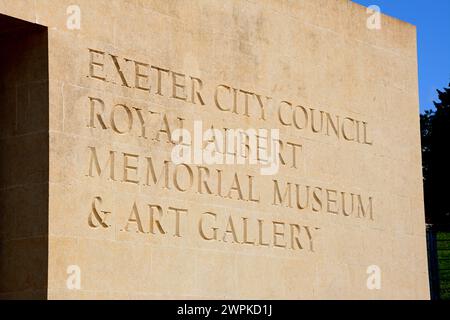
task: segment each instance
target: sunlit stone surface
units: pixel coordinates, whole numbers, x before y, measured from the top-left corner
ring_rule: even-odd
[[[165,299],[170,298],[327,299],[429,299],[422,187],[418,103],[416,27],[383,15],[379,17],[347,0],[266,0],[93,1],[39,0],[4,0],[0,2],[1,75],[0,84],[0,298],[73,299]],[[277,165],[268,175],[261,170],[270,163],[242,164],[226,161],[237,154],[236,149],[227,149],[231,129],[241,129],[248,134],[243,160],[249,160],[250,150],[271,151]],[[178,163],[172,157],[182,128],[191,135],[183,143],[191,153],[190,161]],[[208,162],[199,150],[210,141],[220,151],[215,154],[222,164]],[[265,138],[277,149],[265,149],[260,129],[277,130],[277,139]],[[250,132],[257,132],[256,148],[250,141]],[[210,134],[203,140],[202,134],[210,128]]]

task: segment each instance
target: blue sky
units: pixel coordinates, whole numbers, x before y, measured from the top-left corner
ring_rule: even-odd
[[[432,101],[437,99],[436,89],[441,89],[448,86],[450,79],[450,0],[352,0],[355,2],[366,6],[373,5],[378,5],[383,13],[400,19],[409,22],[417,27],[418,37],[419,74],[420,98],[420,110],[422,111],[427,109],[434,108]]]

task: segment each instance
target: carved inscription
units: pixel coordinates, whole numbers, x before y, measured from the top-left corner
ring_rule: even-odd
[[[145,146],[145,153],[120,143],[115,148],[91,144],[86,146],[86,170],[82,174],[90,180],[130,186],[143,195],[163,192],[169,199],[183,197],[201,202],[201,209],[171,204],[170,200],[159,203],[144,203],[130,198],[125,212],[114,212],[114,208],[103,208],[106,195],[92,195],[88,226],[94,230],[107,229],[110,225],[110,215],[127,216],[118,227],[121,232],[131,232],[150,237],[173,237],[182,239],[192,232],[200,241],[294,250],[313,253],[322,230],[320,226],[301,222],[301,217],[312,215],[334,220],[337,224],[342,219],[354,219],[363,223],[370,223],[376,218],[373,196],[352,190],[351,186],[345,189],[301,182],[295,175],[304,167],[304,154],[308,152],[302,142],[304,136],[331,139],[337,144],[353,143],[369,149],[374,145],[369,121],[308,106],[290,100],[220,82],[208,83],[199,77],[104,51],[90,48],[86,50],[89,57],[88,78],[93,82],[125,88],[130,91],[145,92],[149,100],[148,104],[130,99],[125,102],[100,94],[85,96],[85,129],[95,135],[100,133],[112,141],[117,137],[128,136],[131,145]],[[291,174],[261,176],[249,167],[208,165],[200,162],[186,163],[174,163],[169,155],[159,155],[160,150],[169,150],[175,146],[195,143],[174,138],[173,132],[195,126],[194,121],[172,111],[154,107],[150,102],[156,96],[164,98],[169,106],[175,99],[186,105],[205,126],[224,138],[233,125],[215,123],[212,116],[202,119],[202,114],[215,114],[219,117],[237,116],[245,124],[255,123],[261,127],[273,126],[291,132],[287,138],[280,136],[274,140],[277,146],[275,156],[282,168]],[[216,144],[218,153],[227,154],[241,152],[237,149],[230,149],[228,140],[211,134],[208,141]],[[248,135],[243,153],[250,151],[250,139]],[[233,208],[245,208],[244,212]]]
[[[280,98],[276,98],[244,89],[221,83],[214,86],[215,90],[208,95],[204,90],[204,82],[197,77],[174,71],[164,67],[152,65],[148,63],[137,61],[131,58],[121,57],[99,50],[89,49],[90,58],[89,73],[90,78],[138,90],[144,90],[151,94],[184,101],[191,104],[211,107],[223,113],[231,113],[256,120],[267,120],[269,116],[274,117],[282,127],[287,127],[300,132],[306,131],[313,134],[331,136],[342,141],[370,145],[374,144],[370,135],[368,122],[363,120],[344,115],[340,115],[309,107]]]

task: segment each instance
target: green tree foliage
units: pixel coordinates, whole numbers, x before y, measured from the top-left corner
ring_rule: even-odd
[[[427,110],[421,116],[422,153],[424,182],[425,204],[426,218],[428,223],[439,225],[450,225],[450,83],[448,88],[444,88],[443,91],[437,90],[440,102],[434,102],[436,109],[435,111]]]

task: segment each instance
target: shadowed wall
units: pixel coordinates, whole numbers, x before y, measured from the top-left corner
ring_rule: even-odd
[[[48,138],[48,59],[47,28],[12,18],[0,15],[0,41],[2,49],[0,53],[0,275],[0,298],[44,299],[47,291],[48,241],[48,160],[49,147]]]

